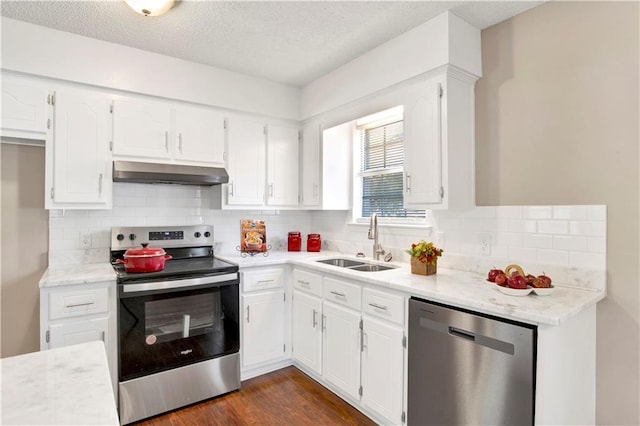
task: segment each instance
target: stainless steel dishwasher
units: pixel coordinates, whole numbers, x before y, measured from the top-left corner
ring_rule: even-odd
[[[537,326],[507,320],[411,297],[409,301],[408,389],[407,424],[415,425],[532,425],[534,421],[535,369]]]

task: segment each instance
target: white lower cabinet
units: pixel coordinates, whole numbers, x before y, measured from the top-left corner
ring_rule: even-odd
[[[363,321],[362,382],[363,391],[361,403],[367,408],[396,424],[401,422],[403,409],[404,377],[403,363],[404,355],[403,339],[404,331],[402,327],[383,321],[365,316]]]
[[[323,327],[323,339],[322,352],[323,376],[326,380],[342,390],[355,399],[359,399],[360,379],[360,312],[324,301],[322,319]]]
[[[245,368],[257,364],[283,358],[285,352],[284,319],[284,291],[282,289],[273,291],[242,296],[244,308],[244,343],[242,351],[242,364]]]
[[[309,369],[318,374],[322,374],[322,332],[321,328],[322,302],[321,298],[293,289],[292,331],[293,359],[302,364]]]
[[[293,270],[293,358],[297,364],[316,376],[320,383],[335,391],[382,424],[404,424],[405,378],[405,310],[406,298],[401,294],[362,286],[358,282],[298,269]]]
[[[40,308],[41,350],[51,349],[93,341],[103,341],[105,346],[106,354],[115,393],[117,386],[117,360],[116,287],[115,281],[104,283],[70,285],[41,288],[40,293]]]
[[[254,375],[250,370],[265,368],[264,371],[269,371],[268,366],[288,358],[286,332],[288,328],[286,324],[287,314],[284,281],[284,272],[282,268],[260,268],[242,273],[242,279],[243,293],[241,297],[242,314],[241,329],[242,334],[241,355],[242,370],[245,378]]]
[[[95,318],[73,322],[64,322],[50,325],[49,330],[50,335],[49,340],[49,349],[100,340],[104,343],[109,331],[108,315],[103,317]]]

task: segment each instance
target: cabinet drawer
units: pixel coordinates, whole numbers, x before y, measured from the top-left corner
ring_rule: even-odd
[[[402,325],[404,324],[404,297],[400,295],[390,293],[369,288],[365,288],[363,291],[363,310],[366,314],[384,319]]]
[[[297,269],[294,269],[293,274],[293,285],[296,289],[322,297],[322,276],[317,274]]]
[[[89,289],[69,291],[52,291],[49,295],[49,317],[51,320],[76,316],[101,313],[108,311],[108,288]]]
[[[246,292],[274,288],[279,288],[283,287],[283,269],[279,268],[264,270],[242,272],[242,277],[243,291]]]
[[[324,290],[323,297],[327,300],[347,306],[351,307],[357,310],[361,310],[361,287],[358,285],[348,283],[334,279],[325,277],[324,282]]]

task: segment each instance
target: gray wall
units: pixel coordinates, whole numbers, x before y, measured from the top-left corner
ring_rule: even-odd
[[[44,148],[0,143],[1,169],[1,273],[0,277],[1,331],[0,357],[14,356],[39,350],[39,288],[38,283],[47,266],[48,235],[48,214],[44,207]]]
[[[483,76],[476,85],[476,189],[478,205],[509,205],[606,204],[608,209],[607,250],[608,296],[597,308],[597,424],[639,424],[639,304],[639,197],[640,193],[639,164],[639,2],[551,2],[482,31]]]

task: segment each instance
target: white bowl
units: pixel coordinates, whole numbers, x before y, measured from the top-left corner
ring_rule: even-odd
[[[546,296],[552,294],[555,290],[555,289],[553,286],[548,288],[533,288],[533,291],[536,295],[541,296]]]
[[[508,287],[496,286],[500,292],[512,296],[526,296],[531,293],[533,289],[530,287],[525,288],[527,289],[516,289]]]

